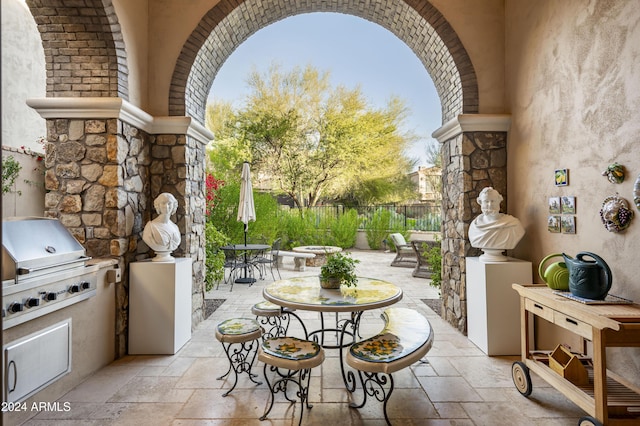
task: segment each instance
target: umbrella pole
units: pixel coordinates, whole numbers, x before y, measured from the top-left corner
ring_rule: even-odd
[[[244,253],[244,278],[247,279],[247,271],[248,265],[247,254],[247,250],[245,250]],[[246,248],[247,242],[247,237],[248,223],[246,223],[244,229],[244,244]]]

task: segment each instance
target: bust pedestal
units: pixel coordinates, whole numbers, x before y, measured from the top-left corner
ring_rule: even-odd
[[[192,260],[188,258],[176,258],[174,262],[156,262],[149,260],[130,263],[129,319],[129,354],[175,354],[191,337],[192,295]]]
[[[483,262],[477,257],[470,257],[466,259],[467,295],[467,334],[469,339],[485,353],[490,356],[505,355],[520,355],[521,350],[520,335],[520,302],[518,293],[510,287],[514,283],[532,283],[532,266],[531,262],[510,258],[506,261],[496,262]]]

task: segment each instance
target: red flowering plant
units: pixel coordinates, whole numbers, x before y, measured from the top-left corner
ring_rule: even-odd
[[[224,185],[224,181],[217,179],[211,174],[207,174],[205,183],[206,185],[206,214],[209,215],[215,206],[217,195],[217,191]]]
[[[44,154],[41,152],[34,151],[31,149],[23,145],[20,148],[24,153],[32,156],[35,157],[36,161],[40,162],[44,160]],[[46,142],[46,138],[44,136],[40,136],[36,141],[38,144],[42,146],[44,152]]]

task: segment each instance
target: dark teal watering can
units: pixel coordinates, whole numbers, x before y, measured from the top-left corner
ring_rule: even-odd
[[[612,275],[609,267],[605,261],[596,254],[588,252],[579,252],[574,259],[563,253],[563,257],[569,271],[569,289],[572,295],[587,299],[598,300],[602,300],[607,296],[612,284]],[[595,260],[584,260],[583,257],[589,257]]]

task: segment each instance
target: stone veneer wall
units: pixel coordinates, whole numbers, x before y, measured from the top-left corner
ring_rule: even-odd
[[[506,154],[507,132],[464,132],[444,142],[442,147],[443,163],[443,210],[442,245],[443,259],[441,292],[442,302],[442,317],[464,334],[467,330],[466,263],[466,256],[480,256],[481,251],[471,247],[467,237],[470,223],[481,211],[476,199],[482,189],[490,185],[503,195],[502,212],[506,210],[507,187],[506,182]]]
[[[150,163],[150,135],[117,119],[47,119],[47,130],[45,187],[48,192],[45,197],[45,216],[59,219],[84,246],[91,257],[118,256],[123,278],[116,288],[116,353],[120,356],[126,354],[128,314],[128,265],[137,249],[143,227],[143,217],[148,215],[149,206],[147,176]]]
[[[152,254],[141,238],[144,225],[155,216],[153,200],[160,192],[172,192],[180,202],[175,220],[182,234],[182,242],[175,255],[193,258],[193,325],[202,321],[202,309],[204,294],[204,187],[204,148],[193,138],[183,135],[151,135],[119,119],[47,119],[47,130],[45,187],[48,192],[45,197],[45,216],[59,219],[84,246],[91,257],[118,257],[123,277],[116,290],[116,353],[120,356],[127,354],[128,306],[128,266],[130,262],[147,258]]]
[[[206,219],[205,214],[206,203],[205,196],[205,143],[187,135],[164,134],[155,136],[150,155],[151,159],[149,174],[151,200],[155,199],[160,193],[169,192],[176,196],[179,204],[174,220],[182,234],[181,244],[173,254],[176,257],[190,257],[192,261],[192,327],[203,321],[204,287],[204,268],[206,239],[205,230]],[[149,249],[144,242],[140,241],[137,258],[147,257]],[[155,217],[155,211],[153,216],[145,217],[144,224]]]

